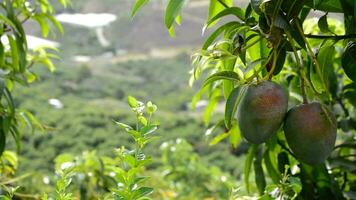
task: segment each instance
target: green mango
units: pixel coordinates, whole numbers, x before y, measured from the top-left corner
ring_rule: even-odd
[[[288,106],[288,95],[286,91],[279,85],[273,82],[269,81],[264,81],[257,84],[253,84],[249,85],[245,94],[239,106],[237,117],[238,123],[241,133],[246,140],[250,142],[255,144],[259,144],[265,142],[273,135],[277,132],[282,123],[287,112]]]
[[[299,160],[308,164],[315,165],[323,163],[333,150],[335,144],[337,127],[336,129],[336,120],[332,112],[325,106],[314,101],[313,103],[300,105],[293,108],[287,113],[286,119],[284,125],[284,132],[289,146],[292,151]]]

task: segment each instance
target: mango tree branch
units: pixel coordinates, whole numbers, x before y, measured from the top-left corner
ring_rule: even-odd
[[[305,37],[315,39],[326,39],[341,40],[345,39],[356,38],[356,34],[339,35],[319,35],[305,34]]]

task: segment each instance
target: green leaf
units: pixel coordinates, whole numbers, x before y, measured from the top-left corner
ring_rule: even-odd
[[[115,120],[115,123],[120,127],[126,130],[127,131],[133,130],[134,129],[130,126],[126,124],[120,122],[116,122]]]
[[[276,184],[280,183],[281,176],[280,176],[279,172],[275,168],[272,163],[271,160],[271,158],[269,152],[270,151],[268,148],[264,154],[264,162],[268,173],[274,183]]]
[[[170,0],[168,3],[165,13],[165,24],[167,28],[168,29],[172,28],[173,24],[175,20],[180,14],[183,6],[186,1],[187,0]]]
[[[262,166],[262,158],[259,154],[255,159],[253,163],[254,164],[255,180],[256,185],[260,195],[263,195],[266,185],[265,175]]]
[[[317,69],[313,70],[312,70],[310,75],[311,81],[315,89],[318,93],[322,93],[326,91],[325,90],[324,81],[328,88],[329,82],[329,77],[331,72],[332,74],[333,70],[333,62],[335,54],[335,47],[330,45],[324,45],[319,51],[317,58],[320,68],[320,70],[321,74],[318,73]],[[319,76],[321,75],[322,77]]]
[[[340,3],[340,0],[328,0],[326,1],[322,0],[308,0],[305,2],[306,6],[310,7],[314,9],[323,11],[328,12],[335,12],[342,13],[343,11],[343,9]]]
[[[273,73],[275,75],[279,74],[282,70],[286,59],[287,53],[285,46],[285,44],[282,45],[278,48],[276,65]]]
[[[224,10],[220,12],[212,18],[209,20],[208,20],[207,24],[206,24],[204,29],[210,26],[215,22],[221,18],[228,15],[233,15],[237,17],[239,19],[243,21],[245,20],[244,13],[244,11],[240,8],[236,7],[232,7],[230,8],[224,9]]]
[[[241,135],[240,130],[236,122],[231,128],[229,131],[230,139],[230,144],[231,144],[233,148],[237,148],[237,146],[241,138]]]
[[[263,13],[261,9],[260,10],[260,6],[262,2],[262,0],[250,0],[250,1],[252,8],[257,14],[262,15]]]
[[[250,172],[253,161],[253,157],[254,158],[256,153],[258,149],[258,145],[254,144],[252,144],[249,149],[248,153],[245,160],[244,173],[244,182],[246,189],[247,193],[250,193],[249,180]]]
[[[40,26],[40,27],[42,34],[43,37],[48,37],[49,32],[49,28],[45,17],[44,16],[46,15],[42,15],[38,14],[39,15],[36,15],[32,18],[35,19],[37,21]]]
[[[217,0],[210,0],[209,8],[208,21],[211,19],[223,10],[226,8]],[[220,0],[228,6],[232,6],[233,2],[232,0]]]
[[[343,54],[342,57],[341,63],[344,70],[344,71],[349,78],[355,82],[356,82],[356,46],[356,42],[351,42],[347,45],[346,49]]]
[[[147,187],[143,187],[139,188],[140,189],[134,191],[134,196],[133,194],[134,198],[132,199],[139,199],[152,193],[153,192],[153,188]]]
[[[204,81],[203,86],[204,87],[212,83],[213,82],[220,80],[224,80],[239,81],[239,77],[237,73],[232,71],[220,71],[210,76]]]
[[[219,100],[221,97],[221,90],[219,88],[215,88],[217,89],[214,89],[211,95],[210,94],[209,102],[206,108],[205,109],[204,113],[204,117],[203,117],[205,125],[208,126],[210,121],[210,119],[217,105]]]
[[[202,49],[205,50],[213,43],[220,34],[228,28],[241,26],[241,24],[240,22],[232,21],[234,22],[229,22],[223,25],[218,28],[212,33],[210,35],[203,45]]]
[[[64,30],[62,26],[58,21],[59,20],[54,19],[56,18],[51,15],[49,14],[45,16],[52,22],[52,23],[62,35],[64,34]]]
[[[233,90],[229,96],[226,102],[225,109],[225,115],[224,119],[226,128],[229,129],[231,128],[233,119],[234,119],[237,108],[243,97],[248,87],[245,85],[241,86],[234,89]]]
[[[1,157],[4,151],[5,151],[6,141],[6,136],[4,131],[0,129],[0,155]]]
[[[132,9],[131,16],[132,17],[134,17],[139,9],[145,5],[150,1],[148,0],[137,0]]]
[[[321,32],[326,33],[330,32],[327,20],[327,15],[323,15],[318,21],[318,26]]]
[[[11,51],[12,65],[14,69],[15,72],[18,72],[20,69],[20,62],[18,48],[16,42],[13,37],[14,36],[8,35],[7,36],[10,45]]]
[[[212,139],[209,143],[209,146],[213,146],[217,144],[221,141],[228,137],[229,135],[229,133],[228,132],[224,132],[220,134],[219,134]]]

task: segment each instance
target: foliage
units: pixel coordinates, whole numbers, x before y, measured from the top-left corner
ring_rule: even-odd
[[[16,142],[18,150],[20,147],[20,133],[18,129],[19,124],[26,124],[32,128],[43,128],[32,115],[31,113],[24,111],[17,111],[11,92],[15,83],[26,85],[32,82],[37,78],[32,69],[33,65],[39,63],[47,66],[50,71],[54,71],[54,66],[51,59],[58,57],[52,53],[47,52],[47,46],[29,50],[23,25],[26,21],[31,19],[37,21],[41,28],[43,37],[47,37],[49,34],[50,23],[56,27],[60,32],[63,32],[61,25],[55,19],[52,15],[54,11],[51,5],[48,1],[44,1],[40,0],[32,2],[28,2],[23,0],[8,0],[0,2],[1,11],[0,18],[1,25],[0,36],[1,37],[0,48],[1,81],[0,82],[1,109],[2,117],[1,115],[0,148],[0,155],[4,152],[7,139],[11,134]],[[59,0],[58,2],[65,6],[70,2],[66,0]]]
[[[354,138],[356,125],[354,97],[355,65],[353,53],[355,41],[355,12],[356,2],[344,0],[320,1],[273,0],[251,1],[245,9],[233,5],[233,0],[211,0],[208,19],[203,30],[218,27],[207,38],[200,51],[193,55],[193,62],[194,68],[191,73],[191,85],[197,79],[208,75],[203,84],[202,88],[193,99],[193,105],[206,94],[209,101],[207,111],[206,124],[209,124],[209,117],[219,101],[226,101],[225,114],[224,118],[226,131],[216,137],[215,142],[230,136],[233,145],[240,142],[235,139],[239,129],[230,125],[238,126],[234,117],[239,103],[245,93],[240,90],[248,85],[258,83],[264,80],[272,80],[288,88],[291,99],[290,106],[306,103],[310,100],[322,102],[332,108],[337,118],[338,130],[337,145],[327,162],[319,166],[310,166],[297,160],[289,149],[282,130],[263,145],[251,145],[245,164],[245,188],[249,192],[249,176],[253,165],[256,176],[256,183],[260,194],[268,192],[271,187],[264,184],[267,172],[274,184],[284,183],[282,176],[286,169],[285,165],[289,166],[289,170],[284,177],[289,176],[293,179],[299,177],[303,188],[297,197],[305,199],[324,199],[329,198],[338,199],[351,198],[355,194],[354,181],[354,147],[344,144],[355,144]],[[165,24],[168,30],[172,35],[176,23],[180,25],[183,5],[186,1],[169,0],[165,12]],[[316,23],[306,17],[314,10],[322,11],[323,15]],[[345,23],[336,22],[328,16],[330,12],[342,13]],[[137,1],[133,14],[137,13],[137,7],[144,5]],[[233,20],[228,22],[221,20],[227,16],[232,16],[227,20]],[[344,146],[343,150],[336,148],[340,145]],[[297,169],[294,174],[291,169]],[[224,125],[219,122],[218,126]]]

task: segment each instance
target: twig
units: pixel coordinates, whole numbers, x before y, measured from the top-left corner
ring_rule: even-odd
[[[325,90],[328,95],[329,99],[330,97],[330,92],[328,87],[322,74],[320,65],[314,53],[310,44],[307,40],[305,36],[302,28],[298,20],[295,20],[296,25],[298,30],[302,36],[308,50],[310,55],[312,58],[316,68],[317,73],[319,77],[320,78]]]
[[[340,40],[345,39],[356,38],[356,34],[339,35],[315,35],[309,34],[305,34],[304,33],[305,37],[309,38],[318,39],[329,39]]]
[[[300,59],[294,44],[294,42],[291,35],[288,31],[285,31],[286,34],[289,41],[290,41],[293,51],[297,64],[297,70],[300,77],[301,87],[301,92],[303,100],[303,104],[307,104],[308,102],[307,95],[306,97],[305,84],[305,78],[304,74],[302,70]]]

